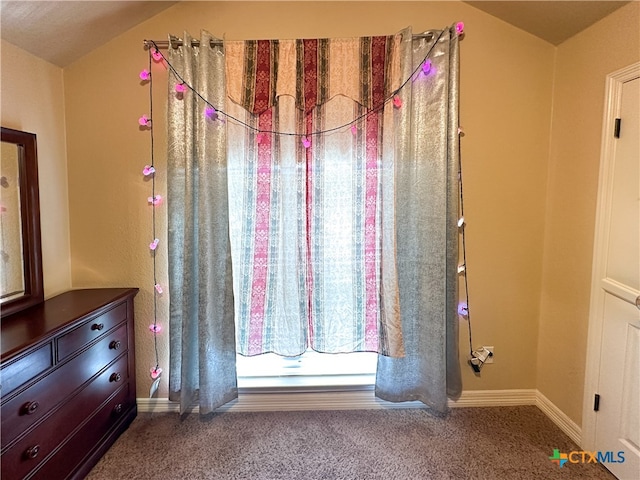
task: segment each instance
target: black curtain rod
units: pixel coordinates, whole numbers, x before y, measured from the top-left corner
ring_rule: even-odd
[[[170,47],[177,48],[183,45],[183,40],[177,37],[170,36],[170,40],[161,40],[157,41],[151,40],[144,40],[143,43],[146,48],[150,48],[154,46],[160,49],[166,49]],[[432,32],[427,32],[420,34],[414,34],[412,38],[425,38],[429,41],[433,39],[434,35]],[[217,45],[222,45],[224,41],[217,39],[210,41],[210,46],[213,47]],[[193,47],[200,47],[200,40],[192,40],[191,45]]]

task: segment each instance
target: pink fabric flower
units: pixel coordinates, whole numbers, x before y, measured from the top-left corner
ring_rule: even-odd
[[[161,204],[162,200],[162,196],[160,195],[156,195],[154,196],[149,196],[148,199],[148,203],[155,205],[153,206]]]
[[[207,106],[205,109],[204,113],[206,117],[212,120],[216,120],[218,118],[218,114],[215,108],[211,106]]]
[[[154,333],[159,333],[162,329],[162,327],[160,325],[156,324],[150,324],[149,327],[150,331]]]

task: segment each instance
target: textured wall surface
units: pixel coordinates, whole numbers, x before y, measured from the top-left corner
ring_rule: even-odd
[[[1,67],[1,120],[2,126],[37,134],[37,140],[43,260],[44,292],[46,299],[71,288],[67,162],[65,141],[65,112],[63,78],[63,70],[2,40],[0,53]]]

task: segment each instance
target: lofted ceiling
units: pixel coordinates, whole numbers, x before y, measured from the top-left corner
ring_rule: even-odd
[[[494,16],[553,44],[558,45],[629,2],[625,1],[568,0],[562,1],[539,1],[535,0],[521,1],[464,1],[467,3]]]
[[[1,0],[0,5],[0,37],[5,40],[49,62],[62,67],[67,66],[91,51],[135,26],[177,3],[173,1],[9,1]]]
[[[177,3],[172,1],[12,1],[0,0],[0,37],[5,40],[41,58],[61,67],[65,67],[106,42]],[[521,1],[464,1],[471,5],[551,43],[557,45],[629,2],[625,1],[574,0],[564,1],[546,1],[525,0]]]

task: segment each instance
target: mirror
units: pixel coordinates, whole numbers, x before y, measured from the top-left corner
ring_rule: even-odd
[[[0,309],[2,318],[42,302],[44,298],[43,283],[38,179],[36,137],[34,134],[2,127],[0,147],[0,253]]]

